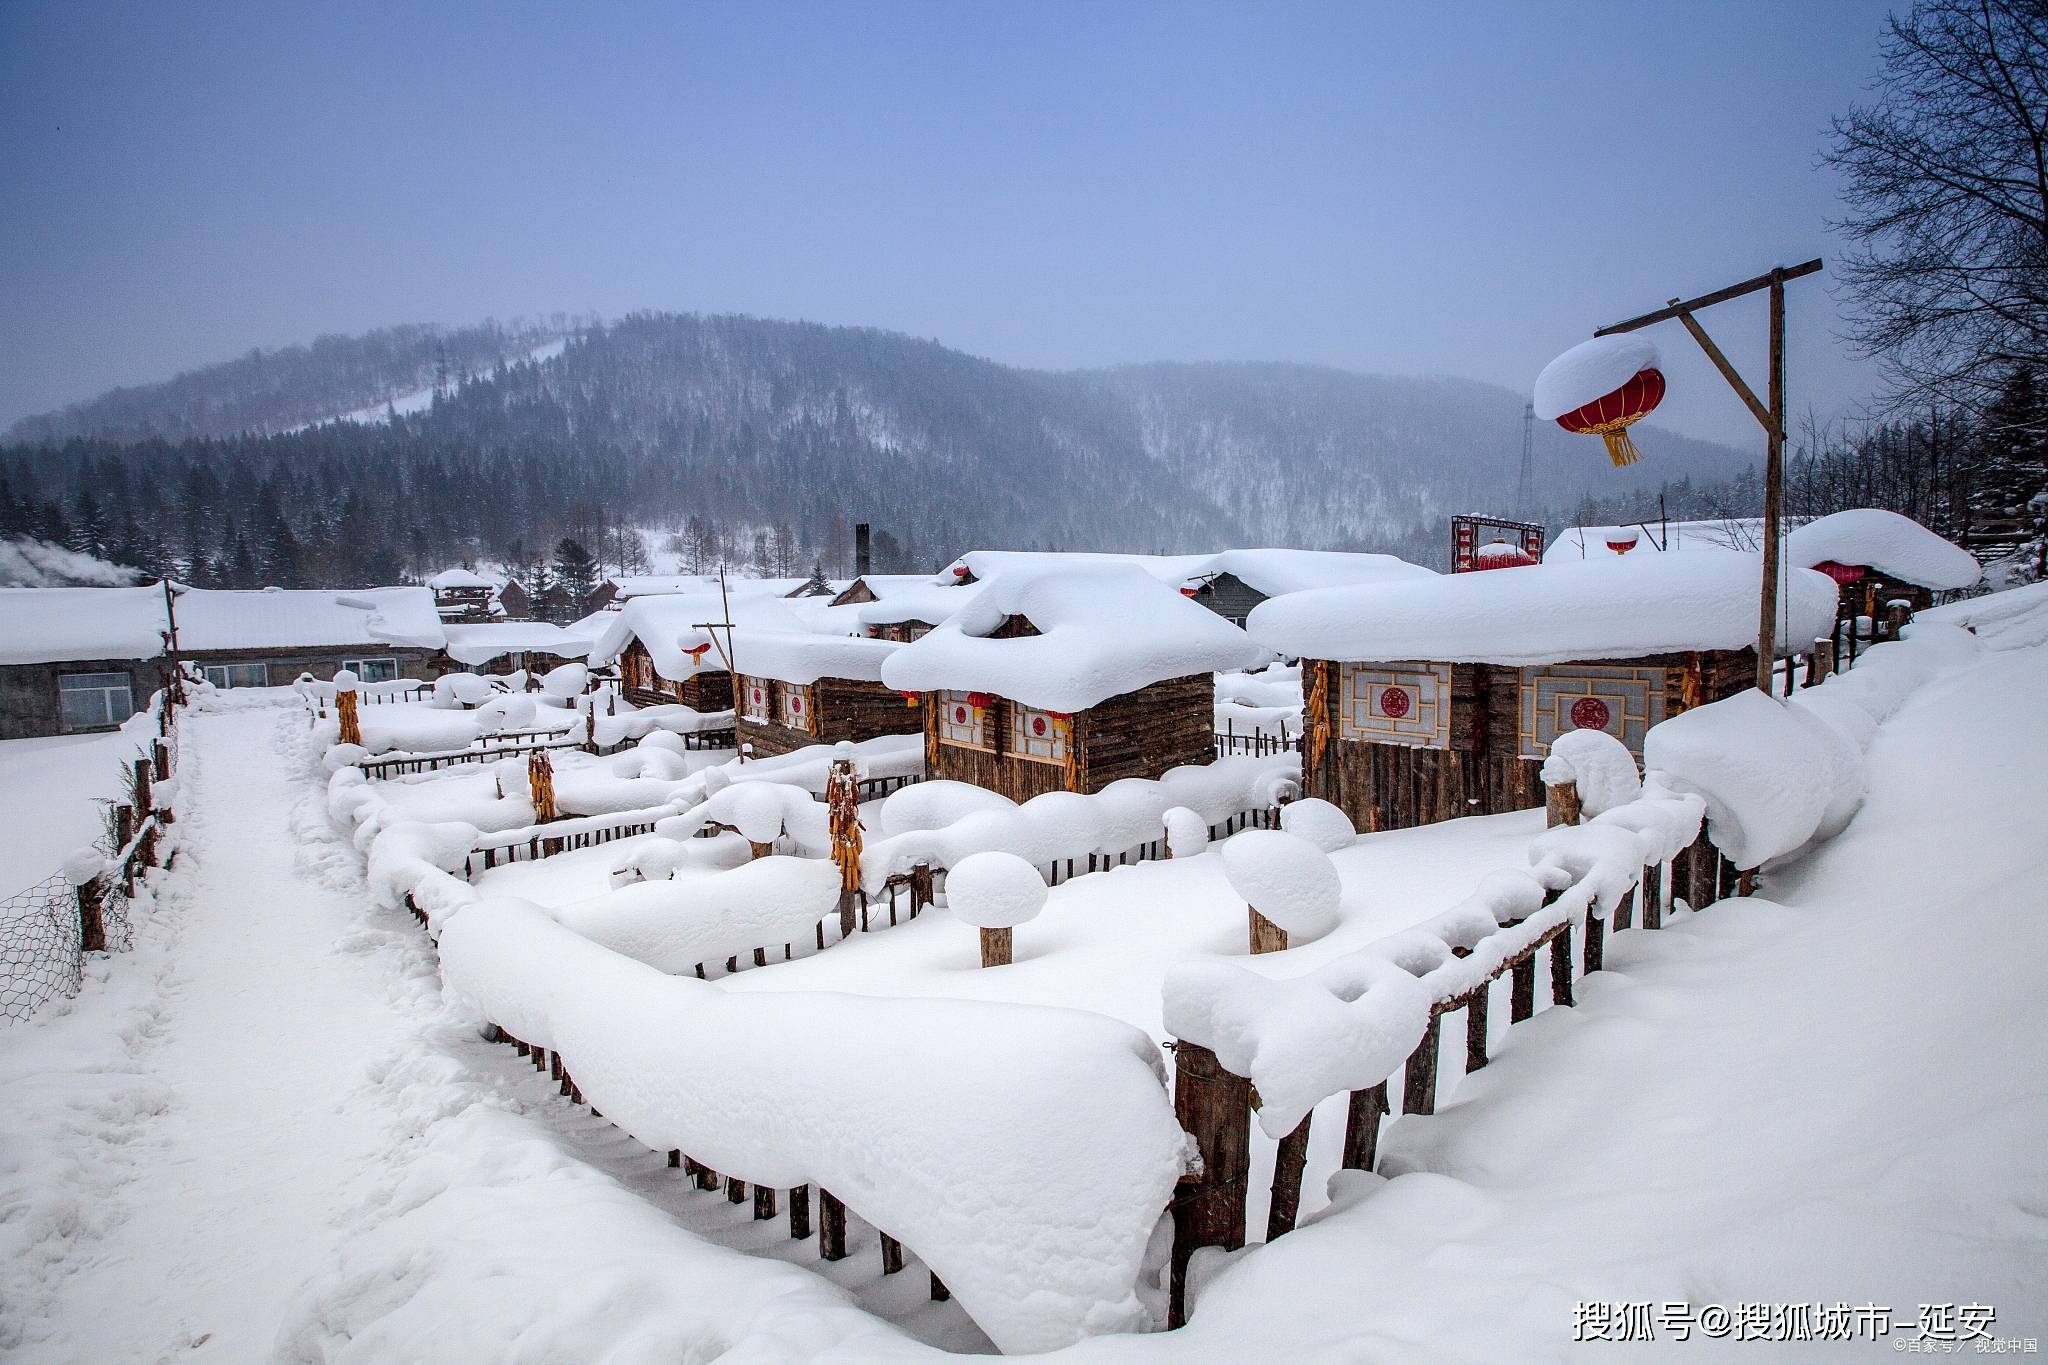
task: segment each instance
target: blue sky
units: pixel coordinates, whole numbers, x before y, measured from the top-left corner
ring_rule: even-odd
[[[1283,359],[1368,371],[1459,374],[1525,390],[1542,363],[1597,325],[1785,263],[1837,254],[1835,183],[1814,164],[1828,123],[1874,76],[1883,3],[1209,4],[1086,3],[108,5],[0,2],[0,421],[245,351],[393,323],[646,308],[729,311],[891,327],[1015,364],[1061,368],[1160,359]],[[1869,396],[1878,376],[1848,353],[1830,275],[1792,285],[1791,401],[1832,415]],[[1661,419],[1701,436],[1759,444],[1755,424],[1674,324],[1659,330],[1672,386]],[[1704,318],[1761,388],[1762,305],[1752,299]]]

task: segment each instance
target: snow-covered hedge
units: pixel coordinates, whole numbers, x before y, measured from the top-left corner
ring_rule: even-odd
[[[736,994],[690,977],[673,977],[583,938],[524,901],[496,900],[460,908],[444,924],[439,946],[446,996],[477,1019],[560,1054],[585,1098],[651,1150],[682,1150],[722,1173],[775,1188],[822,1187],[919,1254],[1002,1351],[1050,1351],[1091,1334],[1137,1330],[1154,1322],[1148,1251],[1183,1162],[1185,1139],[1171,1111],[1156,1045],[1141,1031],[1103,1016],[1067,1009],[939,999],[906,1000],[809,993]]]
[[[626,886],[551,910],[554,919],[587,939],[671,974],[690,974],[701,964],[715,964],[759,948],[810,944],[815,925],[836,908],[840,876],[829,861],[773,855],[726,870]]]
[[[872,893],[920,863],[948,869],[973,853],[990,850],[1010,852],[1040,867],[1091,854],[1117,855],[1162,837],[1168,810],[1185,806],[1213,826],[1251,810],[1268,809],[1292,797],[1299,788],[1300,756],[1283,753],[1259,757],[1223,757],[1212,763],[1173,768],[1157,780],[1126,778],[1090,795],[1066,792],[1044,793],[1019,805],[972,810],[940,828],[911,828],[868,844],[862,855],[862,885]],[[926,798],[906,792],[888,798],[889,803],[906,796],[921,804]],[[886,801],[882,820],[886,829],[893,821]]]

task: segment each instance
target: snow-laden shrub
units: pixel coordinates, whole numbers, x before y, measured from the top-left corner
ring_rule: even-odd
[[[1641,794],[1642,782],[1633,756],[1623,742],[1603,730],[1584,728],[1567,731],[1556,738],[1541,768],[1541,780],[1547,787],[1569,782],[1576,784],[1582,815],[1590,817],[1633,801]]]
[[[1305,798],[1282,806],[1280,814],[1280,826],[1283,831],[1300,837],[1326,853],[1331,853],[1350,845],[1356,839],[1356,831],[1351,821],[1338,806],[1318,798]]]
[[[945,890],[947,906],[961,920],[976,927],[992,929],[1009,928],[1028,922],[1039,914],[1048,899],[1048,888],[1033,864],[1006,852],[991,851],[973,854],[948,871]]]
[[[1233,890],[1261,915],[1288,933],[1290,946],[1319,937],[1336,926],[1342,887],[1335,866],[1319,847],[1296,835],[1274,830],[1245,830],[1225,841],[1221,849],[1224,870]]]

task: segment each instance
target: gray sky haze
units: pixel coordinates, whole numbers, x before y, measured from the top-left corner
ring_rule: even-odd
[[[1768,268],[1841,251],[1824,222],[1840,213],[1831,176],[1815,167],[1827,124],[1868,86],[1886,5],[1870,0],[1510,4],[525,4],[110,4],[0,2],[0,422],[244,352],[400,322],[644,309],[731,311],[898,329],[1016,365],[1074,367],[1163,359],[1289,359],[1373,372],[1458,374],[1526,390],[1543,363],[1598,325]],[[1791,402],[1838,414],[1869,395],[1878,377],[1843,346],[1830,274],[1792,285]],[[1657,419],[1696,435],[1761,446],[1755,424],[1674,324],[1658,330],[1672,391]],[[1760,386],[1763,308],[1753,298],[1704,319]]]

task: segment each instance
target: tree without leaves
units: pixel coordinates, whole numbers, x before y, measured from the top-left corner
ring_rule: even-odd
[[[1904,17],[1891,18],[1881,49],[1884,65],[1872,102],[1833,122],[1834,142],[1823,160],[1844,174],[1851,216],[1838,225],[1858,244],[1843,272],[1859,307],[1856,336],[1867,353],[1881,357],[1898,381],[1897,403],[1957,402],[1981,413],[1996,397],[2013,367],[2048,367],[2048,0],[1925,0]]]

